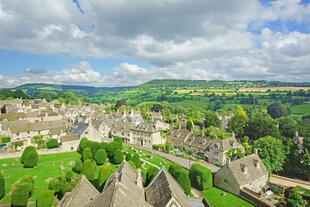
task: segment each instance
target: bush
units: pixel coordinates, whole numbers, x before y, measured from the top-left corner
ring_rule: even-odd
[[[13,191],[12,190],[11,205],[13,207],[25,207],[27,206],[30,192],[29,191],[29,184],[27,183],[19,183]]]
[[[81,174],[82,166],[83,165],[81,160],[80,159],[76,159],[75,161],[75,165],[72,169],[74,172],[79,174],[80,172]]]
[[[96,169],[96,165],[94,161],[89,159],[88,159],[86,160],[85,160],[83,164],[81,173],[86,176],[88,180],[93,180],[94,178],[95,173]]]
[[[126,156],[126,161],[130,161],[134,158],[133,157],[131,153],[127,153]]]
[[[142,166],[142,164],[140,158],[138,154],[135,154],[132,159],[132,161],[136,164],[134,165],[138,168],[141,168]]]
[[[67,170],[66,173],[66,181],[69,182],[71,181],[73,177],[73,173],[72,170]]]
[[[122,151],[118,149],[114,152],[111,162],[112,160],[112,163],[116,164],[120,164],[124,159],[124,156]]]
[[[28,185],[29,189],[29,193],[31,197],[34,191],[34,181],[32,177],[30,176],[25,176],[21,178],[19,182],[20,183],[27,183],[29,186]]]
[[[66,182],[66,179],[63,177],[57,177],[59,178],[54,178],[49,182],[48,189],[53,191],[59,200],[61,200],[65,194],[67,192],[71,192],[76,185],[76,181],[74,180],[73,180],[70,182]]]
[[[116,144],[116,148],[118,149],[122,149],[123,143],[123,142],[121,137],[118,137],[114,138],[114,143]]]
[[[54,192],[50,190],[44,190],[40,192],[38,196],[37,203],[37,207],[50,207],[54,206],[54,200],[55,200],[54,196]]]
[[[29,151],[26,155],[24,161],[23,160],[24,168],[32,168],[36,166],[37,166],[38,160],[38,155],[36,151]]]
[[[24,162],[26,155],[30,152],[36,152],[36,148],[32,146],[29,146],[25,148],[22,154],[21,159],[21,163],[24,164]]]
[[[81,155],[83,151],[88,145],[89,141],[87,138],[83,137],[80,142],[79,146],[78,147],[78,151]]]
[[[131,160],[127,162],[131,165],[131,166],[133,169],[137,169],[137,167],[136,167],[134,162]]]
[[[2,136],[0,139],[0,143],[9,143],[11,141],[11,137],[7,136]]]
[[[172,163],[169,167],[169,168],[168,170],[171,175],[176,179],[177,175],[177,173],[183,169],[180,165],[176,163]]]
[[[0,171],[0,200],[4,197],[5,193],[5,182],[4,177],[1,170]]]
[[[189,178],[188,173],[185,169],[181,169],[183,170],[180,170],[177,174],[176,180],[183,189],[186,195],[189,195],[191,192],[191,184]]]
[[[100,169],[99,174],[99,176],[98,180],[100,188],[103,188],[103,186],[106,181],[110,176],[113,172],[113,170],[111,166],[102,166]]]
[[[114,142],[112,142],[106,145],[106,149],[105,149],[107,154],[110,159],[113,157],[113,154],[116,149],[116,146]]]
[[[150,166],[146,174],[146,179],[145,186],[146,186],[151,183],[152,179],[156,176],[159,171],[158,169],[152,166]]]
[[[198,163],[196,163],[192,165],[190,169],[189,174],[190,181],[193,187],[201,191],[206,190],[212,187],[212,175],[211,171],[207,168]]]
[[[90,148],[88,147],[84,149],[82,154],[82,158],[83,162],[88,159],[93,159],[93,156]]]
[[[47,147],[48,149],[57,148],[59,147],[59,144],[57,139],[51,138],[53,139],[49,139],[47,143]]]
[[[100,149],[95,153],[94,158],[97,164],[97,165],[101,165],[105,163],[107,158],[107,155],[104,149]]]

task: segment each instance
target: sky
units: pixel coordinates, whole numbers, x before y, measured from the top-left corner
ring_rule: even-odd
[[[25,0],[0,0],[0,87],[13,87],[27,83],[47,83],[101,86],[120,86],[137,85],[153,79],[228,80],[273,80],[297,82],[310,81],[310,0],[155,0]]]

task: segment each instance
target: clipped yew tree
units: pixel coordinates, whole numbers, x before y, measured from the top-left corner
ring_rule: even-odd
[[[50,190],[44,190],[39,193],[38,198],[36,204],[37,207],[50,207],[54,206],[55,198],[54,196],[54,192]]]
[[[4,197],[5,193],[5,182],[4,177],[1,170],[0,171],[0,200]]]
[[[179,184],[183,189],[186,195],[189,195],[191,192],[191,185],[190,180],[188,174],[188,172],[184,169],[180,170],[177,174],[177,178],[176,179]]]
[[[191,183],[192,186],[197,189],[201,191],[206,190],[212,187],[212,175],[211,171],[207,168],[198,163],[196,163],[192,165],[189,172],[189,176]]]
[[[92,160],[88,159],[86,160],[85,160],[83,164],[81,173],[86,176],[88,180],[93,180],[95,175],[96,167],[96,163]]]
[[[25,156],[25,158],[23,162],[24,166],[24,168],[35,168],[33,167],[37,166],[38,160],[38,155],[36,151],[29,151]]]
[[[26,159],[27,154],[32,153],[33,153],[37,154],[37,158],[38,156],[37,152],[35,147],[31,146],[27,146],[24,150],[21,157],[21,163],[24,164],[24,160]],[[36,159],[38,160],[38,158]]]
[[[119,164],[124,160],[124,156],[122,151],[119,149],[117,150],[113,153],[113,156],[111,162],[114,164]]]
[[[140,158],[138,154],[135,154],[132,159],[132,160],[135,164],[136,168],[141,168],[142,166],[142,164]]]
[[[57,139],[53,138],[51,139],[49,139],[46,145],[48,149],[57,148],[59,147],[59,144]]]
[[[72,167],[73,172],[78,173],[78,174],[81,173],[82,168],[83,164],[81,160],[80,159],[76,159],[75,162],[75,164],[73,168]]]
[[[32,196],[34,188],[34,182],[31,176],[25,176],[13,187],[11,201],[11,206],[14,207],[23,207],[27,206],[28,202],[28,199]]]
[[[99,173],[98,182],[99,185],[102,190],[104,184],[106,181],[110,176],[113,172],[113,168],[110,166],[102,166],[100,169]]]
[[[133,157],[131,153],[127,153],[126,156],[126,161],[130,161],[134,158]]]
[[[97,165],[102,165],[106,162],[107,158],[107,154],[105,150],[104,149],[101,149],[97,150],[97,151],[94,156],[95,162],[96,160]]]
[[[137,167],[136,167],[134,162],[131,160],[127,162],[131,165],[131,166],[133,169],[137,169]]]
[[[84,149],[82,153],[82,160],[84,161],[88,159],[93,159],[93,156],[90,148],[88,147]]]
[[[156,167],[152,166],[150,166],[146,174],[146,177],[145,186],[149,185],[153,179],[157,174],[159,171]]]

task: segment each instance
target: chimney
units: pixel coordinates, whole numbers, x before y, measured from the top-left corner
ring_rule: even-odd
[[[296,129],[295,133],[295,137],[299,137],[298,131]]]
[[[226,161],[226,166],[229,167],[230,167],[231,163],[230,157],[229,159],[227,156]]]
[[[257,156],[258,154],[258,149],[254,149],[254,152]]]
[[[141,168],[137,169],[137,177],[136,184],[138,187],[143,189],[143,179],[141,173],[141,169],[139,169]]]

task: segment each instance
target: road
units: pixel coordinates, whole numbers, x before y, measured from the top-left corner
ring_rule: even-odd
[[[293,187],[297,186],[297,185],[305,188],[310,190],[310,182],[302,180],[297,179],[293,179],[281,176],[276,175],[272,175],[270,179],[269,178],[269,182],[282,186],[287,187]]]

